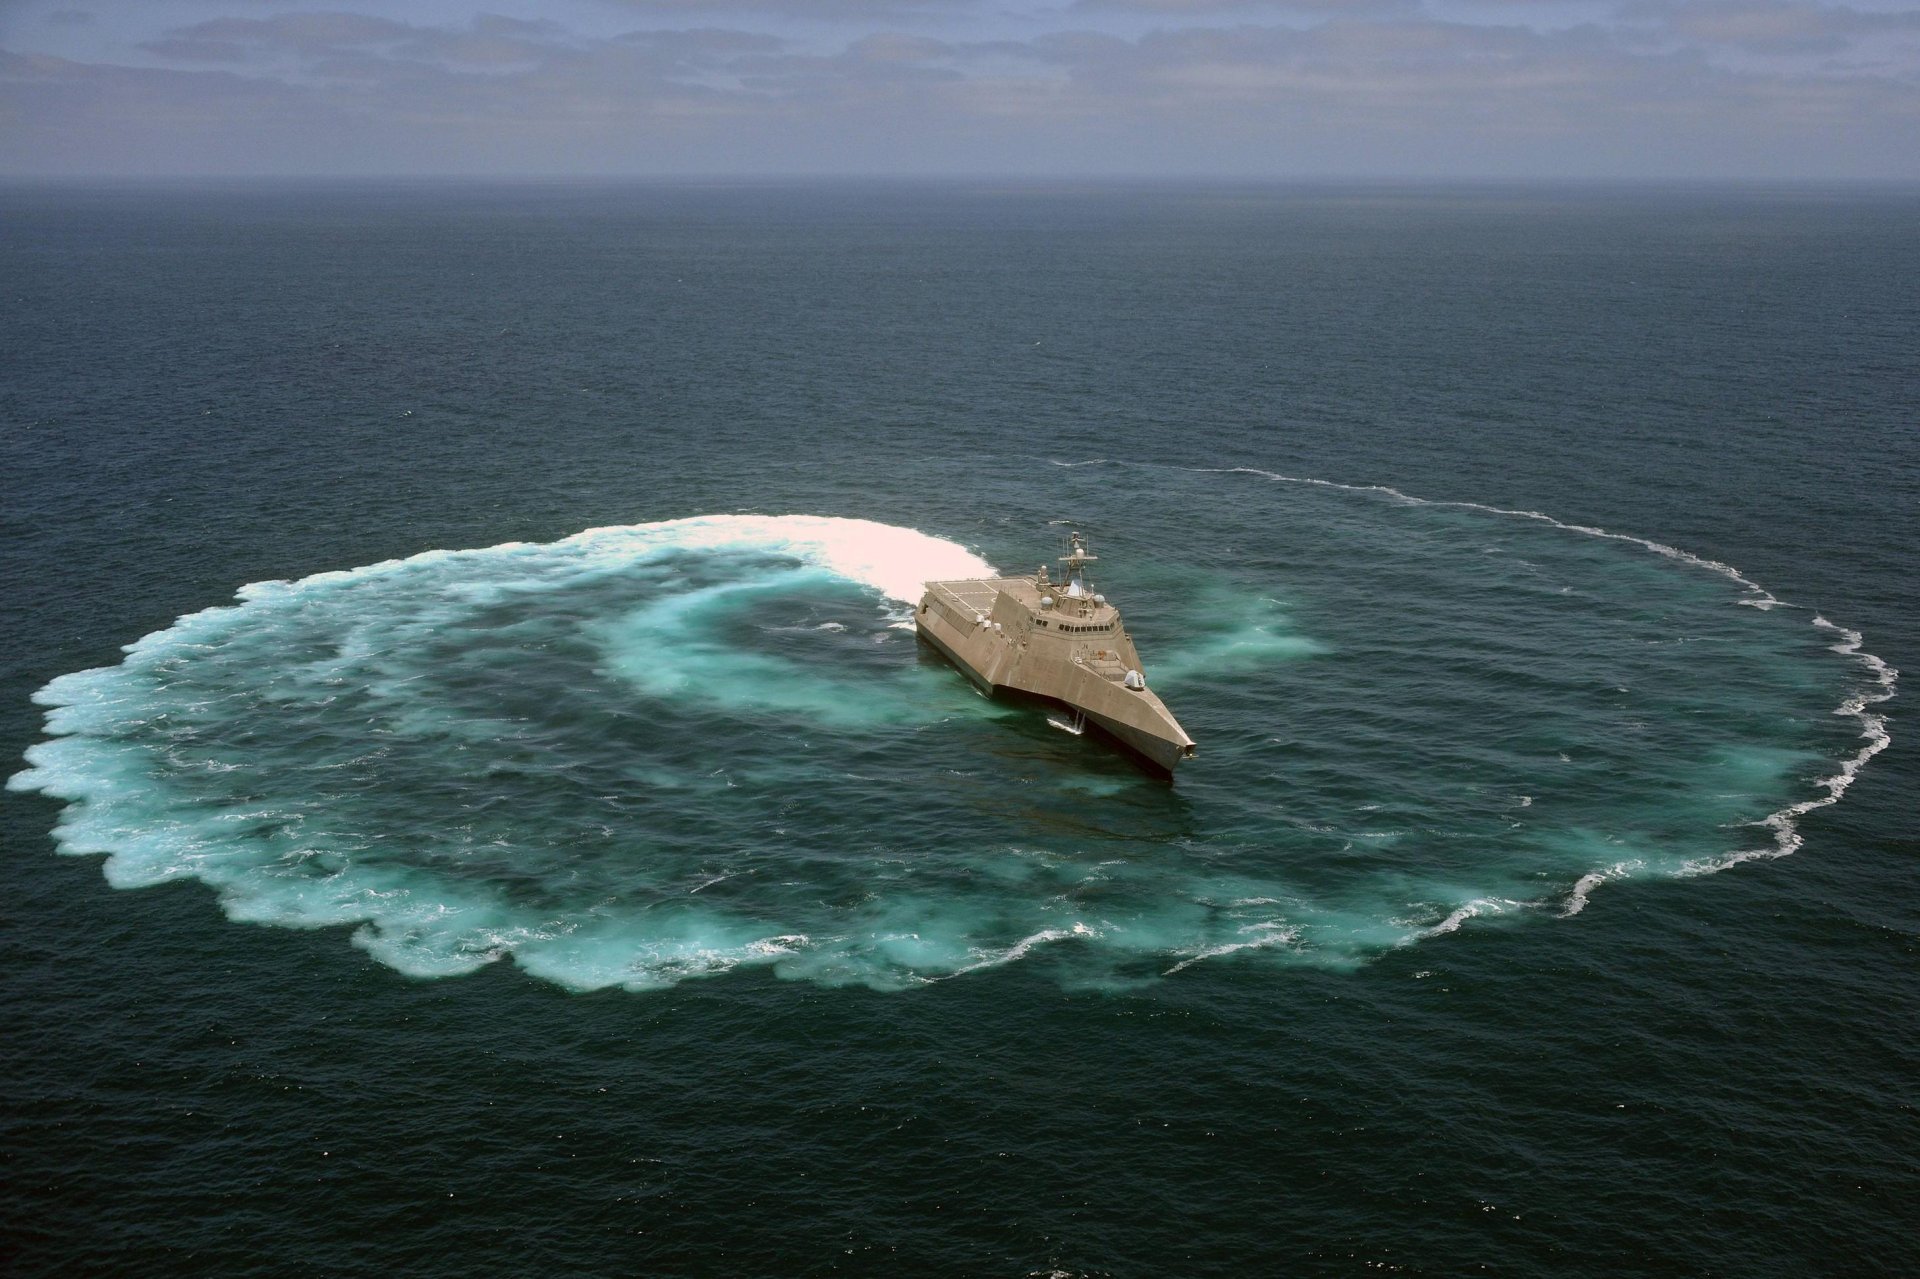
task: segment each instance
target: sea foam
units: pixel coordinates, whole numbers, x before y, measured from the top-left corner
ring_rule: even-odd
[[[1203,737],[1203,755],[1170,789],[1097,743],[986,699],[911,642],[911,606],[926,579],[992,574],[974,551],[916,530],[834,517],[721,515],[587,531],[558,542],[437,551],[292,581],[263,582],[128,645],[120,665],[61,676],[39,692],[49,732],[8,785],[65,801],[55,834],[64,853],[98,855],[116,888],[190,878],[207,885],[232,921],[340,930],[375,961],[416,978],[454,977],[503,960],[566,988],[647,990],[756,967],[793,982],[897,990],[1005,969],[1044,969],[1068,984],[1119,987],[1240,963],[1345,967],[1488,920],[1579,914],[1599,884],[1636,873],[1684,874],[1797,847],[1796,817],[1837,798],[1887,738],[1880,703],[1897,678],[1852,631],[1814,617],[1825,647],[1869,674],[1838,709],[1866,738],[1810,796],[1784,804],[1819,743],[1783,737],[1719,751],[1684,712],[1699,662],[1746,662],[1716,684],[1752,683],[1743,713],[1756,724],[1801,723],[1792,691],[1818,679],[1769,621],[1755,648],[1738,618],[1680,578],[1650,584],[1717,647],[1647,642],[1618,605],[1650,587],[1544,545],[1497,560],[1524,580],[1463,578],[1427,598],[1356,593],[1345,639],[1302,624],[1284,584],[1185,568],[1151,667]],[[1368,533],[1413,592],[1453,545],[1441,529],[1405,539],[1395,514]],[[1463,591],[1524,608],[1574,640],[1547,670],[1510,623],[1483,624]],[[1642,540],[1605,533],[1776,604],[1737,572]],[[1304,680],[1321,687],[1338,716],[1308,721]],[[1527,595],[1533,581],[1572,574],[1580,592]],[[1486,561],[1483,531],[1457,540],[1458,563]],[[1746,824],[1772,834],[1757,854],[1726,838]],[[1389,498],[1382,514],[1425,509],[1403,493],[1356,489]],[[1587,530],[1519,512],[1542,529]],[[1448,617],[1470,633],[1429,634]]]
[[[1777,809],[1750,823],[1769,832],[1769,844],[1685,860],[1672,873],[1685,876],[1713,873],[1751,860],[1787,856],[1804,846],[1797,822],[1808,813],[1838,802],[1866,764],[1892,742],[1887,718],[1874,708],[1896,696],[1899,670],[1864,648],[1864,634],[1812,612],[1809,624],[1836,639],[1829,650],[1856,661],[1865,676],[1865,687],[1833,707],[1830,713],[1856,722],[1861,745],[1838,761],[1836,769],[1812,780],[1820,794]],[[1561,520],[1544,512],[1464,500],[1420,497],[1389,485],[1344,483],[1320,478],[1297,476],[1254,467],[1184,467],[1098,458],[1078,460],[1054,460],[1053,465],[1067,469],[1118,465],[1137,466],[1202,474],[1246,475],[1277,483],[1373,496],[1410,507],[1459,510],[1531,522],[1581,536],[1630,545],[1670,561],[1726,579],[1741,591],[1736,603],[1762,611],[1792,607],[1735,566],[1654,539],[1597,526]],[[1646,862],[1634,859],[1582,874],[1568,894],[1561,915],[1578,915],[1600,884],[1627,877]],[[1482,910],[1483,903],[1470,903],[1430,930],[1435,934],[1450,932]]]

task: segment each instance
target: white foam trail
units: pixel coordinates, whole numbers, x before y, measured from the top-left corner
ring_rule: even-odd
[[[948,976],[954,977],[1015,962],[1025,957],[1034,947],[1079,936],[1084,937],[1098,936],[1098,932],[1082,922],[1077,922],[1069,928],[1045,929],[1023,938],[1006,950],[957,969]]]
[[[1754,823],[1773,831],[1772,846],[1687,862],[1681,869],[1683,876],[1713,873],[1750,860],[1790,855],[1804,844],[1796,820],[1814,810],[1836,804],[1865,765],[1892,742],[1886,716],[1869,709],[1894,697],[1899,670],[1865,649],[1863,633],[1834,623],[1816,613],[1810,624],[1840,637],[1830,650],[1860,662],[1873,684],[1872,690],[1846,700],[1831,713],[1858,720],[1863,746],[1841,762],[1836,772],[1813,783],[1825,793],[1783,808]],[[1388,485],[1357,485],[1280,473],[1253,467],[1183,467],[1151,463],[1128,463],[1196,473],[1254,475],[1276,482],[1321,487],[1350,492],[1379,494],[1408,505],[1463,509],[1538,522],[1574,533],[1631,544],[1657,555],[1723,576],[1740,587],[1745,597],[1736,602],[1763,610],[1790,606],[1732,565],[1647,538],[1590,525],[1570,523],[1540,512],[1461,500],[1421,498]],[[1103,458],[1052,464],[1068,468],[1112,463]],[[1576,884],[1575,894],[1583,909],[1586,895],[1597,883],[1580,890],[1590,876]],[[1432,931],[1451,931],[1460,924],[1453,921]]]
[[[1563,521],[1542,512],[1453,499],[1433,499],[1416,496],[1388,485],[1355,485],[1309,477],[1294,476],[1252,467],[1167,467],[1194,473],[1235,474],[1255,475],[1277,482],[1329,488],[1351,492],[1380,494],[1409,505],[1464,509],[1540,522],[1561,529],[1605,539],[1630,543],[1662,556],[1717,573],[1738,584],[1747,596],[1740,603],[1765,610],[1780,606],[1783,602],[1731,565],[1637,535]],[[1083,462],[1054,464],[1072,467],[1100,464],[1107,459],[1095,459]]]
[[[884,934],[868,937],[833,908],[799,917],[746,904],[737,919],[727,909],[755,884],[754,871],[691,863],[667,885],[687,906],[673,917],[626,913],[603,902],[559,917],[531,919],[508,895],[427,868],[363,861],[353,832],[299,832],[300,814],[236,786],[229,807],[190,818],[145,804],[155,785],[138,748],[155,741],[164,758],[200,777],[254,766],[198,759],[175,736],[168,697],[142,701],[116,667],[62,677],[40,693],[54,738],[29,750],[29,768],[7,784],[74,801],[55,832],[64,852],[106,854],[108,882],[124,888],[192,875],[216,889],[230,918],[299,927],[357,925],[352,941],[398,971],[426,977],[455,975],[504,959],[571,989],[658,989],[701,975],[761,964],[788,978],[895,990],[1023,961],[1051,944],[1078,938],[1154,956],[1171,976],[1206,959],[1259,950],[1275,961],[1294,955],[1332,962],[1457,931],[1476,916],[1534,912],[1580,913],[1598,885],[1638,870],[1637,861],[1583,874],[1567,895],[1544,903],[1487,896],[1406,919],[1324,922],[1289,896],[1295,927],[1273,920],[1226,931],[1184,908],[1181,886],[1171,884],[1169,915],[1148,924],[1063,922],[1059,896],[1013,915],[1005,930],[983,938],[969,917],[933,906],[895,911]],[[355,662],[379,690],[421,678],[381,655],[403,652],[446,599],[454,611],[492,599],[614,576],[686,549],[751,552],[757,560],[792,558],[869,587],[910,609],[926,578],[989,575],[993,568],[964,548],[909,529],[832,517],[731,515],[593,530],[545,547],[513,542],[489,551],[441,551],[292,582],[255,583],[240,594],[268,614],[326,611],[332,587],[347,586],[357,599],[370,579],[419,571],[419,580],[376,584],[374,594],[398,584],[406,627],[342,626],[338,651],[293,668],[304,688],[335,684]],[[1861,634],[1814,616],[1824,644],[1868,670],[1872,681],[1833,713],[1858,718],[1865,745],[1811,798],[1755,823],[1773,830],[1771,846],[1688,867],[1700,874],[1755,856],[1779,856],[1800,846],[1794,819],[1838,799],[1862,766],[1891,740],[1876,706],[1893,695],[1897,672],[1862,648]],[[193,615],[129,647],[130,661],[170,685],[169,664],[217,650],[239,621],[229,607]],[[1374,485],[1404,504],[1450,505],[1524,517],[1669,553],[1641,539],[1470,503],[1432,503]],[[1232,889],[1235,907],[1280,905],[1258,879]],[[203,707],[232,696],[279,706],[278,686],[253,688],[179,704]],[[1461,902],[1477,885],[1417,891],[1424,902]],[[684,776],[664,770],[643,774],[661,788],[699,784],[690,765]],[[353,738],[338,749],[360,765],[387,750]],[[519,740],[517,728],[474,721],[482,738]],[[282,826],[284,848],[269,843],[251,827]],[[754,786],[721,768],[710,786]],[[292,767],[336,770],[344,761],[318,757]],[[1581,853],[1574,868],[1620,854]],[[1106,861],[1088,882],[1120,877]],[[794,570],[803,584],[824,574]],[[145,725],[124,743],[115,734]]]
[[[1814,782],[1825,793],[1781,809],[1754,823],[1773,832],[1772,846],[1690,861],[1681,868],[1682,875],[1710,874],[1750,860],[1783,857],[1795,852],[1805,843],[1797,828],[1797,819],[1812,811],[1838,803],[1866,763],[1892,743],[1887,717],[1868,708],[1891,699],[1895,694],[1899,671],[1878,656],[1862,651],[1862,632],[1838,625],[1816,614],[1811,624],[1841,637],[1829,650],[1861,661],[1874,681],[1873,689],[1842,703],[1830,713],[1857,719],[1864,744],[1855,754],[1843,760],[1837,772]]]
[[[1577,881],[1560,913],[1562,918],[1572,917],[1583,911],[1593,890],[1609,879],[1608,872],[1589,872]]]
[[[1578,880],[1569,894],[1559,913],[1560,918],[1569,918],[1583,912],[1592,892],[1603,884],[1612,880],[1626,877],[1644,864],[1641,860],[1619,862],[1605,869],[1587,873]]]
[[[1300,934],[1298,929],[1271,924],[1249,926],[1241,931],[1271,929],[1265,935],[1241,942],[1228,943],[1204,949],[1185,958],[1163,972],[1161,976],[1171,976],[1204,960],[1239,952],[1289,945],[1298,941]]]
[[[752,868],[744,871],[738,871],[713,875],[687,891],[691,895],[697,894],[707,888],[745,874],[753,873]]]
[[[597,934],[589,928],[573,932],[563,929],[536,935],[520,933],[502,938],[494,958],[509,957],[526,973],[571,990],[586,991],[617,987],[636,992],[666,989],[685,979],[723,974],[737,968],[775,964],[799,954],[811,940],[806,934],[795,933],[743,938],[725,933],[636,937],[612,930]]]
[[[1421,931],[1409,941],[1446,935],[1456,931],[1469,920],[1484,915],[1504,914],[1508,909],[1527,904],[1507,899],[1489,897],[1472,900],[1458,907],[1439,923]]]
[[[786,551],[910,606],[917,603],[928,580],[994,576],[993,566],[958,544],[915,530],[867,520],[828,516],[728,514],[703,516],[656,523],[585,530],[553,545],[630,556],[636,540],[671,546],[672,550],[746,548]],[[428,552],[408,562],[450,552]]]

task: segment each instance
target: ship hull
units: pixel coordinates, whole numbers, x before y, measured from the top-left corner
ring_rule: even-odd
[[[1173,741],[1087,711],[1088,721],[1107,733],[1141,760],[1158,771],[1170,775],[1181,761],[1191,757],[1194,752],[1194,744]]]
[[[993,684],[964,660],[925,625],[921,625],[916,629],[919,640],[964,674],[975,686],[990,694],[995,691]]]
[[[954,646],[937,635],[938,626],[921,625],[917,629],[918,638],[945,660],[960,670],[974,685],[989,695],[1013,694],[1084,715],[1088,723],[1120,745],[1142,765],[1159,774],[1170,776],[1178,764],[1194,754],[1194,744],[1183,735],[1177,738],[1153,731],[1155,726],[1130,723],[1116,715],[1069,697],[1063,697],[1024,686],[1024,681],[998,683],[955,650]],[[1103,680],[1090,686],[1088,702],[1112,700],[1114,686]],[[1121,694],[1120,709],[1133,710],[1126,703],[1144,695],[1127,692]],[[1087,675],[1085,680],[1092,681],[1098,677]]]

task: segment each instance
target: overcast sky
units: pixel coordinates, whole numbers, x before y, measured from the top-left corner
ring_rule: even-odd
[[[397,0],[332,8],[289,0],[0,0],[0,174],[942,174],[1298,176],[1920,178],[1920,0],[1291,0],[490,0]]]

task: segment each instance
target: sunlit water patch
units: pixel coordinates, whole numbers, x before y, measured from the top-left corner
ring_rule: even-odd
[[[1872,703],[1891,691],[1892,673],[1858,652],[1859,638],[1776,602],[1728,567],[1543,517],[1244,474],[1158,479],[1171,514],[1234,485],[1202,540],[1146,509],[1101,543],[1152,676],[1203,752],[1169,787],[1094,739],[1053,732],[1037,710],[987,700],[914,643],[909,612],[923,579],[989,573],[968,549],[906,528],[821,517],[721,516],[587,532],[558,543],[446,552],[241,590],[239,604],[191,615],[129,647],[121,665],[60,677],[41,692],[50,734],[9,784],[69,801],[56,834],[65,853],[105,855],[108,881],[127,888],[188,876],[211,886],[231,919],[299,927],[342,925],[376,959],[415,976],[455,975],[503,958],[570,988],[652,988],[749,964],[812,983],[899,988],[1015,962],[1044,961],[1075,985],[1149,981],[1234,957],[1340,966],[1477,921],[1576,914],[1601,882],[1634,874],[1685,875],[1795,846],[1794,817],[1836,796],[1885,735]],[[1101,510],[1114,479],[1075,469],[1067,499]]]

